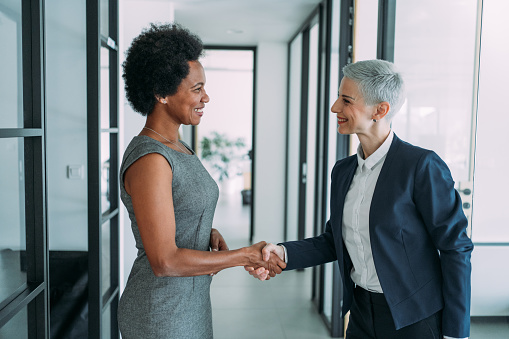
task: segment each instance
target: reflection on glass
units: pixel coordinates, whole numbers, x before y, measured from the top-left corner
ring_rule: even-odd
[[[106,222],[102,224],[101,229],[102,234],[101,247],[102,247],[101,258],[102,290],[101,294],[104,295],[105,291],[106,293],[110,287],[111,283],[111,261],[110,263],[111,257],[111,248],[110,243],[111,235],[110,237],[111,232],[110,221],[106,221]]]
[[[25,306],[12,318],[2,327],[0,327],[0,339],[9,339],[11,338],[22,339],[28,338],[28,316],[27,307]]]
[[[22,69],[21,20],[21,1],[9,1],[0,7],[0,46],[1,46],[0,59],[0,128],[12,128],[23,127]]]
[[[479,90],[476,143],[475,148],[476,152],[472,223],[472,239],[477,242],[509,243],[509,233],[506,201],[503,197],[505,193],[509,191],[509,183],[506,179],[509,162],[505,148],[509,141],[507,130],[509,119],[505,108],[507,100],[505,96],[509,91],[509,85],[507,81],[509,74],[509,69],[505,65],[509,57],[509,22],[506,18],[509,8],[509,1],[484,1],[482,12],[482,28],[479,79]],[[501,287],[506,284],[500,282],[509,280],[509,276],[505,274],[505,280],[499,276],[499,272],[493,271],[491,280],[495,280],[500,288],[506,290],[501,294],[508,296],[507,289]],[[493,254],[489,260],[496,266],[497,255]],[[501,309],[507,310],[508,298],[503,299],[505,304]],[[495,297],[496,293],[492,289],[490,297]],[[494,308],[489,314],[494,315]]]
[[[302,32],[290,43],[290,58],[289,81],[289,112],[291,112],[288,117],[288,146],[287,159],[288,163],[287,184],[287,238],[292,240],[297,239],[298,216],[299,172],[299,146],[300,134],[301,88],[302,48]]]
[[[13,293],[26,282],[26,264],[24,258],[26,249],[25,214],[25,205],[24,156],[24,144],[22,138],[0,139],[0,154],[2,154],[2,165],[0,168],[0,200],[0,214],[3,218],[0,227],[0,303]]]
[[[111,338],[111,307],[110,305],[103,311],[102,316],[102,325],[101,329],[102,333],[102,338]]]
[[[365,0],[356,2],[355,13],[355,18],[354,22],[355,26],[354,33],[354,61],[376,59],[377,55],[378,5],[379,0]]]
[[[332,312],[333,290],[333,267],[335,263],[328,263],[324,265],[325,274],[324,275],[324,309],[323,311],[326,318],[330,321],[332,321]]]
[[[407,93],[407,102],[393,120],[393,128],[396,134],[409,142],[422,147],[434,150],[448,165],[456,182],[469,180],[470,158],[473,92],[474,84],[476,25],[478,0],[453,0],[449,1],[431,0],[424,2],[398,1],[396,5],[395,54],[395,63],[405,77]]]
[[[100,0],[100,31],[101,35],[107,38],[109,35],[109,0]]]
[[[101,129],[105,129],[110,128],[110,79],[109,56],[109,49],[102,47],[100,50],[100,115],[100,123]]]
[[[314,236],[315,212],[315,204],[316,198],[315,191],[316,169],[317,126],[318,108],[318,57],[319,24],[314,24],[309,31],[309,61],[308,94],[308,105],[307,109],[308,113],[307,122],[307,147],[306,155],[307,173],[305,210],[305,238]]]
[[[110,165],[110,133],[104,131],[101,135],[101,173],[101,209],[102,213],[106,212],[110,208],[111,204],[110,197],[110,180],[115,180],[115,178],[111,176]]]

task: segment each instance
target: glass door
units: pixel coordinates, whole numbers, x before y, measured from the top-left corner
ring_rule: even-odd
[[[40,36],[34,36],[34,32],[43,32],[43,13],[40,1],[27,1],[11,0],[0,3],[0,42],[2,49],[0,56],[0,154],[2,161],[0,169],[0,338],[47,338],[49,333],[48,314],[48,261],[46,229],[46,217],[44,95],[44,71],[42,62],[44,47]]]
[[[509,23],[504,15],[509,9],[509,2],[484,0],[482,7],[482,27],[479,75],[478,108],[475,153],[475,166],[472,223],[472,238],[475,247],[472,257],[472,304],[471,315],[476,316],[498,316],[500,320],[509,315],[509,292],[506,287],[509,283],[509,270],[503,268],[509,255],[509,239],[508,218],[506,212],[507,206],[504,197],[509,188],[509,184],[506,179],[506,171],[509,161],[505,148],[509,141],[509,135],[506,130],[509,120],[505,107],[507,99],[505,95],[509,90],[509,86],[506,80],[509,75],[508,67],[499,67],[505,64],[509,57]]]
[[[206,112],[200,125],[193,127],[195,147],[196,152],[209,172],[219,185],[220,193],[215,213],[213,228],[218,228],[231,248],[242,247],[253,241],[254,232],[252,219],[253,203],[252,176],[254,147],[253,138],[254,112],[255,48],[243,47],[238,48],[214,46],[205,48],[205,55],[200,60],[204,68],[207,80],[205,88],[211,99],[206,106]]]
[[[456,0],[445,2],[437,0],[425,3],[413,3],[398,1],[396,7],[394,50],[394,62],[403,74],[406,82],[407,100],[393,121],[393,130],[402,139],[416,145],[433,150],[444,160],[449,167],[458,190],[463,200],[464,211],[471,226],[471,215],[473,180],[473,154],[474,126],[476,110],[475,104],[476,74],[476,53],[478,0]]]
[[[119,67],[118,44],[118,0],[113,0],[87,1],[86,7],[87,33],[87,114],[88,170],[88,265],[89,269],[88,308],[89,313],[88,336],[95,338],[119,338],[117,319],[117,312],[119,296],[119,201],[118,172],[119,164],[118,137],[119,133],[118,122],[118,71]]]

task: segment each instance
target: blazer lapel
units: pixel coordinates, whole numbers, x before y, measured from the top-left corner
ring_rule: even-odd
[[[384,184],[391,182],[391,177],[395,176],[390,170],[393,163],[397,157],[398,150],[402,142],[394,133],[394,137],[388,152],[380,173],[376,184],[370,208],[370,214],[369,218],[370,222],[370,233],[373,234],[374,220],[377,220],[377,209],[372,207],[379,206],[378,201],[385,199],[385,193],[387,188]]]

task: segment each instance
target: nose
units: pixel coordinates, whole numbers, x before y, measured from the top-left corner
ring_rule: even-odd
[[[339,97],[333,104],[331,107],[331,112],[332,114],[336,114],[340,112],[341,108],[341,101]]]
[[[203,91],[204,95],[202,97],[201,101],[205,103],[207,103],[211,100],[210,99],[208,95],[204,89]]]

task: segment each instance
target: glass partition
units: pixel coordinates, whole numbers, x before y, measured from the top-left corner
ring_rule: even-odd
[[[287,160],[288,164],[287,177],[287,240],[293,240],[297,239],[298,223],[299,194],[299,179],[300,133],[301,91],[302,53],[302,32],[290,44],[289,86],[288,115],[288,129]]]
[[[21,16],[21,0],[12,1],[3,1],[0,5],[0,44],[2,51],[0,55],[0,128],[16,128],[23,127],[23,106],[22,73]]]
[[[340,5],[339,0],[334,0],[332,4],[331,41],[330,64],[329,101],[328,103],[329,111],[326,118],[329,119],[327,136],[328,140],[327,168],[327,198],[325,202],[327,219],[328,220],[330,216],[330,199],[331,175],[332,169],[337,160],[336,156],[337,152],[337,120],[336,115],[331,113],[330,109],[338,97],[339,81],[339,76],[340,72],[339,65],[339,41],[340,19]],[[333,283],[333,274],[334,266],[338,264],[335,262],[324,265],[324,302],[323,311],[326,318],[331,324],[332,321]]]
[[[0,304],[14,293],[27,282],[26,272],[26,268],[25,205],[24,154],[24,147],[23,138],[7,138],[5,139],[0,139],[0,154],[2,154],[2,165],[0,168],[0,176],[2,179],[0,182],[0,214],[3,218],[0,227]]]
[[[477,129],[475,151],[475,167],[472,221],[472,238],[475,247],[472,256],[472,299],[471,314],[475,316],[498,316],[503,319],[509,316],[509,291],[507,287],[509,283],[509,272],[506,261],[509,256],[509,233],[506,201],[504,197],[509,188],[509,184],[506,179],[509,162],[506,146],[509,142],[507,130],[509,119],[505,109],[507,101],[505,94],[509,91],[507,80],[509,76],[509,70],[506,66],[509,55],[509,22],[506,17],[509,10],[509,2],[503,1],[484,0],[482,11],[482,27],[479,80]],[[508,337],[509,328],[505,326],[504,335]]]
[[[5,339],[15,338],[18,339],[28,339],[28,307],[25,306],[12,318],[7,322],[4,326],[0,327],[0,338]]]
[[[306,194],[305,238],[314,236],[315,210],[315,203],[316,197],[315,186],[315,182],[317,175],[316,161],[317,155],[317,130],[318,108],[318,60],[319,52],[318,48],[319,32],[319,24],[315,23],[309,30],[309,62],[308,91],[307,144],[306,159],[307,169]]]
[[[475,120],[474,91],[476,87],[475,81],[477,22],[477,0],[454,0],[448,1],[433,0],[425,2],[397,1],[396,8],[394,62],[402,73],[406,82],[407,100],[400,111],[393,120],[393,130],[402,139],[418,146],[433,150],[447,163],[464,202],[464,210],[468,218],[471,210],[473,159],[471,153],[473,141],[472,124]]]
[[[110,49],[103,47],[100,50],[100,91],[101,89],[100,98],[100,123],[101,129],[106,129],[110,128],[110,69],[109,65],[110,55]]]

